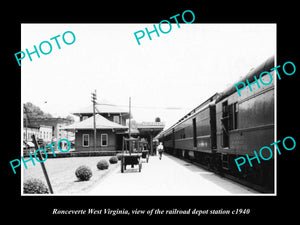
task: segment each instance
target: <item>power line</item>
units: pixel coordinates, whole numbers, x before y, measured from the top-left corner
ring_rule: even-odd
[[[173,110],[190,110],[194,108],[176,107],[178,106],[169,107],[165,107],[149,106],[130,106],[133,108],[150,109],[156,109]],[[122,107],[128,107],[128,105],[118,105],[114,104],[102,103],[98,103],[97,101],[96,105],[105,105],[109,106]]]

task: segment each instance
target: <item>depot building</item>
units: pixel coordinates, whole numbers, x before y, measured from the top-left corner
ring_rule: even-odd
[[[116,151],[118,152],[122,150],[123,137],[129,137],[129,128],[128,124],[129,118],[129,109],[125,109],[112,104],[105,100],[101,100],[96,106],[95,120],[96,126],[96,149],[94,145],[94,126],[93,105],[82,108],[71,114],[75,115],[79,117],[79,121],[67,126],[63,127],[64,130],[71,130],[75,132],[75,151]],[[141,123],[137,123],[131,126],[131,136],[145,139],[148,143],[148,148],[152,154],[154,153],[153,138],[164,129],[164,123],[160,122],[143,122]]]

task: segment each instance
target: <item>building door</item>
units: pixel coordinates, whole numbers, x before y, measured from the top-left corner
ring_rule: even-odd
[[[116,134],[116,149],[117,151],[121,151],[122,149],[123,139],[124,135],[122,134]]]

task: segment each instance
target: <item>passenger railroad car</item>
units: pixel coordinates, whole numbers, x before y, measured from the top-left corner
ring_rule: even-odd
[[[248,154],[250,157],[254,156],[253,151],[257,151],[264,146],[270,146],[274,141],[274,81],[268,85],[259,84],[260,89],[256,83],[252,83],[255,75],[257,79],[262,72],[267,71],[274,67],[274,57],[271,57],[260,65],[252,70],[238,82],[242,82],[246,83],[246,78],[251,85],[252,92],[248,86],[244,89],[240,91],[241,96],[239,96],[234,84],[221,93],[217,93],[194,109],[168,129],[164,131],[159,135],[159,139],[163,141],[166,151],[176,156],[188,159],[203,165],[219,174],[226,175],[240,182],[264,192],[273,192],[274,188],[274,159],[266,161],[261,160],[261,164],[258,164],[256,160],[252,160],[253,168],[247,164],[243,165],[242,172],[239,172],[234,161],[235,158]],[[268,83],[271,78],[267,75],[263,75],[262,79],[264,83]],[[273,80],[275,80],[274,72],[272,70]]]

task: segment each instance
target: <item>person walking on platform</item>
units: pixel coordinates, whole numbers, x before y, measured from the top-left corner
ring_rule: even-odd
[[[159,158],[161,161],[163,150],[164,152],[164,148],[161,141],[157,147],[157,150],[159,154]]]

